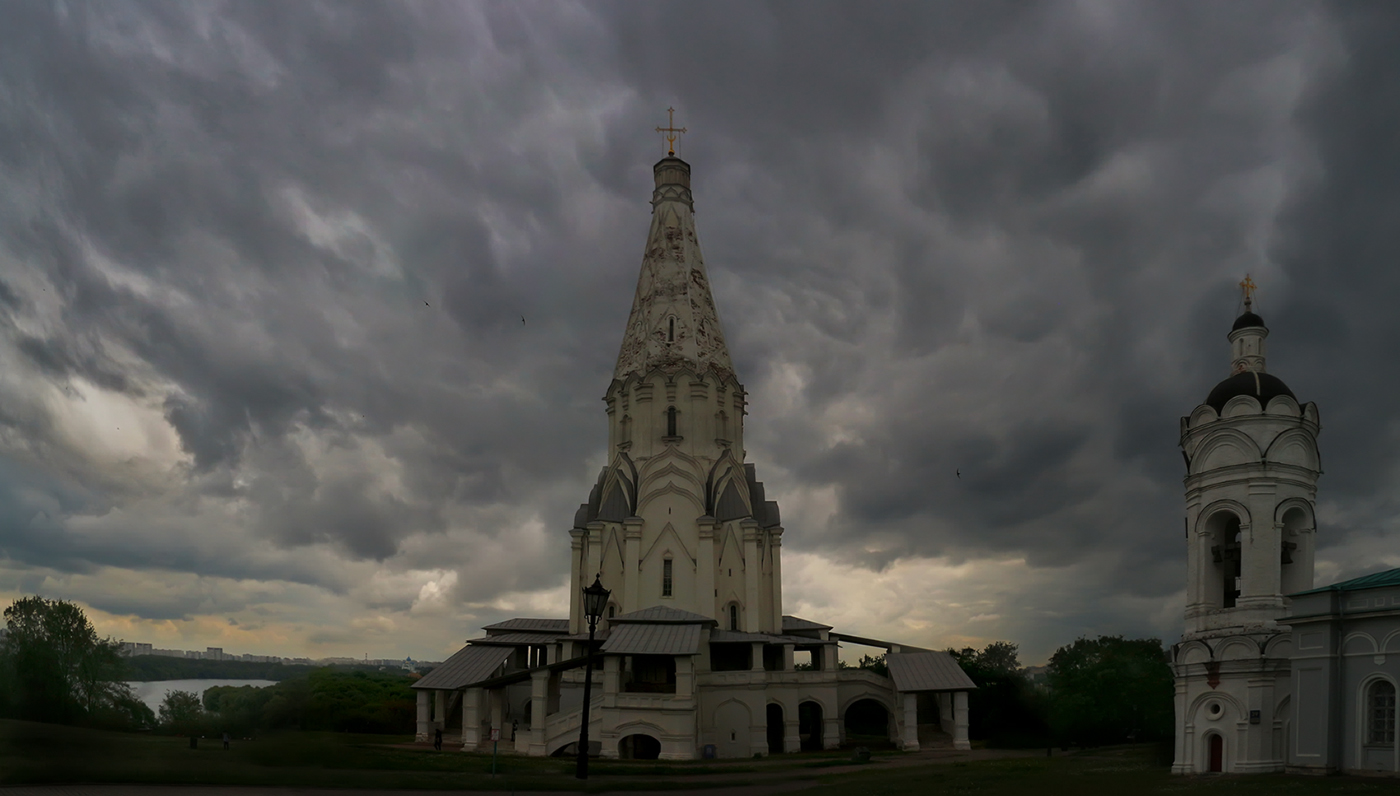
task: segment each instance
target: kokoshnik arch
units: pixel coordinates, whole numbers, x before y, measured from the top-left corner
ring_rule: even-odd
[[[839,746],[849,734],[886,736],[908,750],[935,743],[968,749],[966,691],[975,687],[949,655],[836,631],[831,626],[783,614],[781,554],[784,530],[777,502],[768,499],[744,448],[745,391],[731,362],[696,234],[690,165],[672,153],[655,164],[652,217],[633,303],[606,400],[609,460],[569,529],[571,608],[567,618],[521,618],[497,623],[417,683],[419,740],[441,730],[473,751],[496,731],[509,751],[540,756],[575,752],[582,716],[583,666],[588,654],[581,590],[597,576],[613,595],[599,628],[601,667],[589,716],[593,751],[604,757],[687,759],[703,756],[742,757]],[[890,677],[836,665],[839,640],[886,648]]]

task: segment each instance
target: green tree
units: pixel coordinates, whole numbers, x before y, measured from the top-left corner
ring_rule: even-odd
[[[995,642],[979,650],[971,647],[947,651],[979,688],[969,693],[969,737],[986,741],[995,746],[1012,747],[1043,746],[1047,741],[1047,730],[1042,699],[1029,682],[1020,665],[1017,645],[1007,642]]]
[[[1173,722],[1173,678],[1162,643],[1156,639],[1125,639],[1120,636],[1102,636],[1095,639],[1082,638],[1056,651],[1049,661],[1046,680],[1049,690],[1051,728],[1060,742],[1093,745],[1131,741],[1161,740],[1171,737]]]
[[[162,727],[177,734],[186,735],[199,734],[203,729],[205,715],[199,695],[193,692],[175,690],[168,692],[159,706],[158,719]]]
[[[12,692],[9,707],[14,714],[30,720],[69,723],[103,712],[131,712],[136,699],[122,681],[123,665],[118,653],[119,644],[111,639],[100,639],[80,607],[66,601],[45,599],[36,595],[17,600],[3,611],[7,630],[6,644],[0,651],[0,666]]]

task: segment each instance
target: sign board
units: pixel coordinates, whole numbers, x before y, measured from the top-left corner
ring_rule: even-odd
[[[490,731],[490,736],[489,740],[494,741],[500,741],[501,732],[499,728],[492,728]]]
[[[1249,722],[1252,724],[1261,724],[1261,710],[1249,710]]]

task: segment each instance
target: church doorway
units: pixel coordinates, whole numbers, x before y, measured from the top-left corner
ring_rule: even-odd
[[[812,701],[807,701],[799,704],[799,734],[802,751],[817,751],[823,749],[823,710],[819,703]]]
[[[619,755],[620,759],[643,760],[655,760],[659,758],[661,747],[659,740],[648,735],[636,734],[623,737],[619,743]]]
[[[1217,734],[1213,734],[1209,737],[1208,744],[1208,748],[1209,760],[1208,771],[1212,773],[1219,773],[1223,772],[1223,759],[1224,755],[1223,746],[1223,737]]]
[[[766,717],[767,725],[767,740],[769,754],[779,754],[783,752],[784,725],[784,716],[782,706],[770,703],[767,707]]]
[[[861,743],[873,741],[884,741],[889,739],[889,712],[883,704],[873,699],[861,699],[850,705],[846,710],[844,721],[847,739],[853,743]]]

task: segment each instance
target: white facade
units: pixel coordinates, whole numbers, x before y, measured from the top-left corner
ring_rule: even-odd
[[[606,400],[609,460],[570,528],[572,603],[568,620],[518,619],[496,625],[418,683],[420,741],[441,730],[458,736],[468,751],[488,743],[492,729],[500,730],[506,750],[541,756],[567,751],[579,736],[588,628],[580,595],[596,576],[612,596],[598,629],[604,663],[595,676],[589,735],[602,757],[741,757],[839,746],[852,726],[917,750],[922,722],[926,739],[968,749],[966,691],[974,685],[942,654],[865,639],[910,662],[895,679],[859,669],[838,668],[837,635],[828,626],[783,615],[781,561],[783,530],[776,502],[768,501],[744,450],[745,391],[733,371],[695,231],[689,165],[673,156],[656,163],[652,218],[637,289]]]
[[[1285,385],[1265,370],[1265,326],[1247,306],[1229,336],[1232,349],[1231,374],[1182,422],[1181,445],[1188,466],[1185,480],[1188,577],[1185,634],[1172,651],[1176,682],[1176,773],[1281,771],[1286,767],[1289,730],[1290,659],[1293,643],[1288,627],[1279,622],[1289,608],[1287,595],[1312,588],[1315,539],[1314,505],[1321,466],[1316,440],[1321,427],[1315,404],[1300,405]]]

